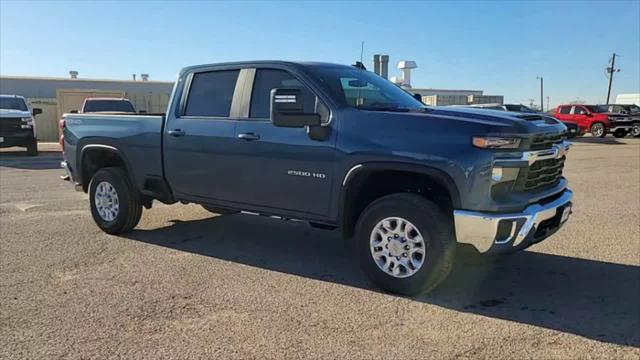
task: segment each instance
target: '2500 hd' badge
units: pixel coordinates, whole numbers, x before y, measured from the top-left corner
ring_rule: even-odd
[[[310,177],[320,179],[324,179],[326,178],[326,174],[307,171],[297,170],[288,170],[287,173],[288,175],[295,176]]]

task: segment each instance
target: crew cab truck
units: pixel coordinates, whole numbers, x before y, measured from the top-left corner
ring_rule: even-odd
[[[28,156],[36,156],[38,153],[37,134],[36,129],[35,116],[43,112],[37,108],[31,110],[24,98],[24,97],[16,95],[0,95],[0,147],[15,147],[13,146],[26,147]]]
[[[582,105],[576,104],[574,105],[561,105],[557,107],[554,116],[564,122],[573,122],[577,124],[583,132],[589,132],[596,137],[605,137],[609,132],[618,138],[624,137],[633,129],[633,119],[628,115],[621,113],[609,112],[608,106],[588,105]]]
[[[129,99],[121,98],[86,98],[83,103],[80,113],[136,113],[135,109],[133,105]],[[72,111],[72,113],[77,113],[77,111]]]
[[[78,190],[89,192],[91,213],[97,225],[107,233],[117,234],[132,230],[139,221],[143,208],[151,208],[152,201],[197,203],[216,213],[244,212],[307,221],[319,228],[338,228],[354,250],[366,274],[381,288],[408,295],[431,290],[444,280],[451,269],[459,243],[474,247],[485,255],[507,253],[523,249],[550,236],[559,229],[571,214],[572,196],[562,172],[569,145],[565,140],[566,126],[535,114],[521,114],[475,109],[440,109],[427,107],[388,80],[363,69],[336,64],[266,61],[216,64],[188,67],[180,72],[165,116],[65,114],[63,167]]]

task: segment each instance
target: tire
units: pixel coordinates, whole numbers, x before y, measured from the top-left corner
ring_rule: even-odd
[[[97,225],[105,232],[109,234],[116,234],[125,233],[133,229],[138,223],[142,214],[142,204],[140,196],[124,170],[118,167],[109,167],[98,170],[93,177],[89,185],[90,204],[92,217]],[[102,197],[97,197],[96,194],[103,195]],[[101,207],[98,206],[98,202],[101,202]],[[114,202],[118,205],[113,206]]]
[[[400,193],[382,197],[369,205],[360,216],[357,223],[353,246],[363,271],[380,288],[391,292],[409,296],[429,292],[438,286],[447,276],[453,267],[456,249],[452,220],[434,203],[418,195],[405,193]],[[395,235],[387,237],[387,245],[384,250],[381,246],[376,247],[379,237],[383,243],[382,233],[390,236],[393,232],[385,232],[384,227],[393,228],[393,221],[385,221],[389,219],[400,219],[407,222],[417,231],[410,231],[412,235],[402,232],[403,236],[396,239]],[[423,253],[421,266],[413,266],[414,261],[419,262],[420,258],[416,239],[423,239]],[[396,262],[388,267],[392,273],[397,268],[398,275],[388,272],[381,268],[392,262]],[[379,255],[384,252],[390,255],[389,259]],[[377,261],[373,256],[374,251],[379,256]],[[403,260],[407,265],[396,265]],[[406,239],[403,243],[404,235]]]
[[[596,137],[604,138],[605,137],[607,133],[606,128],[603,123],[597,122],[591,125],[590,131],[593,136]]]
[[[27,154],[30,156],[37,156],[38,154],[38,145],[36,140],[34,139],[33,141],[26,146],[27,150]]]
[[[631,129],[631,134],[632,136],[637,138],[640,137],[640,124],[634,124],[632,130]]]
[[[619,138],[624,138],[628,134],[627,131],[623,130],[618,130],[613,133],[613,135],[614,137]]]

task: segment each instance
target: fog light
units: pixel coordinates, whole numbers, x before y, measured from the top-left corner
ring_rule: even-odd
[[[492,175],[491,177],[494,182],[499,182],[502,180],[503,174],[503,168],[501,167],[493,167],[492,171]]]
[[[23,125],[25,124],[21,125],[21,128],[24,129],[31,129],[32,127],[33,126],[29,124]]]

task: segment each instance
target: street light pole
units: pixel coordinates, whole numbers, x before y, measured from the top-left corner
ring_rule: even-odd
[[[611,67],[607,67],[607,69],[606,69],[609,74],[609,79],[607,97],[606,104],[609,104],[610,97],[612,84],[613,77],[613,73],[618,71],[619,73],[620,69],[615,69],[615,64],[616,54],[614,51],[612,58]]]
[[[540,80],[540,108],[541,112],[544,112],[544,103],[543,81],[543,77],[539,76],[535,78]]]

